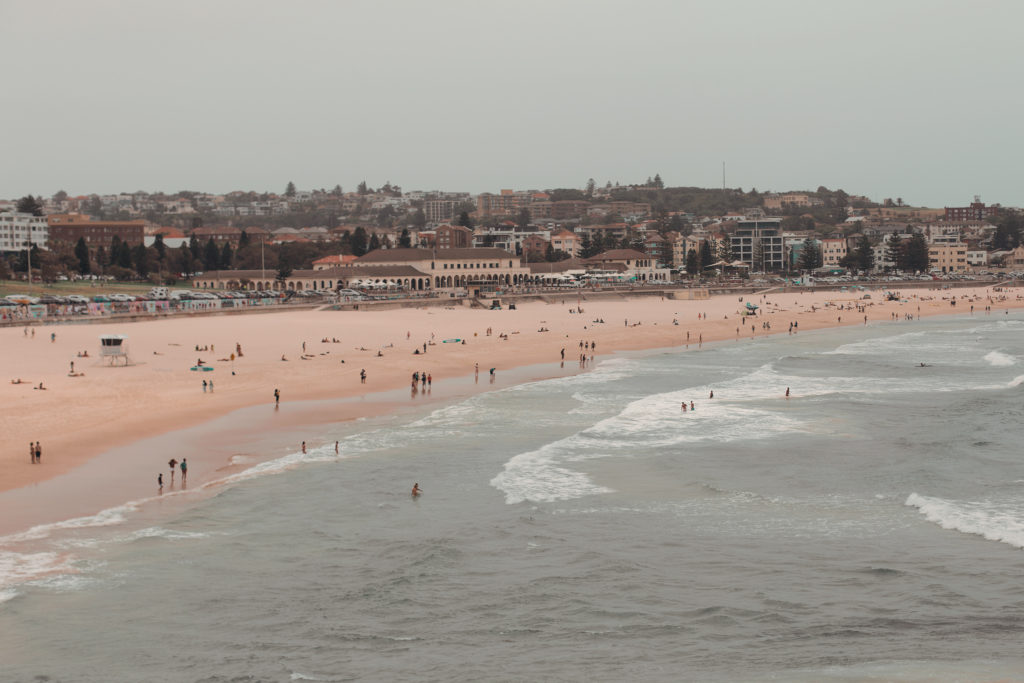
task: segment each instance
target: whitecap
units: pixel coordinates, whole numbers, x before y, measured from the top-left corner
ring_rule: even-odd
[[[1000,367],[1013,365],[1017,362],[1013,357],[1001,352],[997,350],[993,350],[984,356],[984,358],[990,365]]]
[[[1002,542],[1017,548],[1024,548],[1024,516],[1018,504],[999,504],[988,501],[980,502],[956,502],[910,493],[904,505],[917,508],[927,520],[947,529],[980,536],[988,540]]]

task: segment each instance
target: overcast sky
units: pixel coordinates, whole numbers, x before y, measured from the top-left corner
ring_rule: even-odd
[[[588,178],[627,184],[660,173],[667,185],[721,186],[724,161],[727,186],[768,190],[843,188],[846,192],[933,206],[964,205],[977,193],[988,203],[1024,206],[1021,176],[1024,52],[1019,42],[1024,2],[913,0],[838,2],[823,0],[624,2],[439,0],[398,2],[217,0],[0,0],[0,57],[5,65],[0,114],[4,134],[0,197],[133,191],[282,191],[290,179],[301,189],[392,182],[408,190],[497,191],[502,188],[583,187]]]

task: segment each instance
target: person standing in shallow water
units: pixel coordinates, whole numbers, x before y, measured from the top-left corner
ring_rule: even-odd
[[[183,486],[186,482],[187,476],[187,459],[183,458],[180,464],[180,468],[182,476],[182,482]]]
[[[170,479],[173,484],[173,480],[174,482],[175,469],[178,463],[177,460],[172,457],[168,462],[169,467],[170,471]]]

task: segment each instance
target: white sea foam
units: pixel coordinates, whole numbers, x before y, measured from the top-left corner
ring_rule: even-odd
[[[167,529],[159,527],[150,527],[133,532],[126,540],[134,540],[146,538],[162,538],[172,540],[181,540],[203,538],[211,536],[209,532],[195,532]]]
[[[945,529],[954,530],[964,533],[977,535],[989,540],[1002,542],[1017,548],[1024,548],[1024,512],[1018,504],[1001,504],[988,501],[980,502],[956,502],[910,493],[904,505],[916,508],[930,521]]]
[[[984,358],[990,365],[1000,367],[1013,365],[1017,362],[1013,357],[1001,352],[997,350],[993,350],[984,356]]]
[[[5,544],[26,541],[43,539],[49,537],[53,532],[63,530],[111,526],[123,523],[126,519],[127,514],[138,509],[139,504],[151,499],[129,502],[115,507],[109,508],[93,515],[85,516],[48,524],[34,526],[23,532],[0,537],[0,544]]]
[[[18,595],[18,591],[11,589],[0,589],[0,604],[8,601],[14,598]]]
[[[585,474],[558,465],[555,460],[562,451],[559,441],[553,444],[547,444],[534,451],[517,455],[506,463],[503,471],[491,480],[490,484],[505,493],[507,504],[516,504],[524,501],[547,502],[572,499],[588,495],[611,492],[611,489],[595,485]]]
[[[0,588],[4,588],[49,574],[57,572],[66,572],[73,569],[69,555],[52,552],[21,553],[8,551],[0,551]]]
[[[1019,375],[1009,382],[1006,386],[1013,387],[1019,386],[1022,383],[1024,383],[1024,375]]]

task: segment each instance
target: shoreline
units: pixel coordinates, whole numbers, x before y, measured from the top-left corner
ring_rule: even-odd
[[[162,471],[167,479],[166,455],[190,457],[193,490],[252,466],[298,451],[303,427],[323,428],[420,409],[427,400],[440,406],[485,391],[514,384],[588,371],[579,366],[577,340],[595,340],[598,360],[618,351],[686,350],[686,331],[692,344],[731,341],[787,332],[787,322],[797,321],[799,331],[865,324],[892,321],[895,313],[925,316],[968,313],[971,300],[978,315],[989,305],[996,311],[1024,307],[1020,289],[1006,289],[990,304],[984,288],[916,291],[907,300],[890,302],[858,299],[859,294],[847,292],[769,293],[743,299],[759,302],[762,315],[739,322],[736,314],[744,304],[727,295],[703,300],[636,300],[583,302],[584,313],[568,313],[576,303],[521,303],[517,311],[397,309],[385,311],[287,311],[280,320],[267,315],[213,319],[159,320],[115,325],[155,356],[128,368],[87,367],[85,379],[99,374],[97,381],[74,386],[76,379],[45,376],[55,394],[7,384],[5,391],[22,393],[2,419],[5,446],[0,461],[0,535],[84,515],[156,494],[155,475]],[[260,343],[242,342],[246,355],[236,360],[239,376],[215,358],[215,373],[191,373],[182,365],[197,352],[167,338],[201,334],[220,343],[225,333],[262,334]],[[6,330],[5,347],[17,349],[18,338],[32,350],[25,362],[6,357],[7,367],[39,368],[61,350],[65,335],[83,339],[58,325],[46,325],[59,339],[32,338],[18,329]],[[404,398],[408,368],[420,367],[439,381],[427,397]],[[337,315],[351,326],[342,337],[346,353],[335,343],[308,339],[311,329],[338,325]],[[31,465],[20,457],[31,430],[43,431],[43,465]],[[278,346],[297,347],[303,337],[313,353],[304,364],[296,353],[284,364],[276,356]],[[61,415],[71,434],[49,438],[46,423],[55,412]],[[195,386],[201,375],[217,375],[217,394],[202,394]],[[239,453],[238,443],[258,440],[262,453]],[[271,391],[276,384],[282,385],[282,406],[275,411]],[[412,355],[411,347],[426,337],[428,354]],[[27,402],[26,396],[54,405],[43,410]],[[844,308],[853,302],[866,305],[866,314]],[[365,365],[369,384],[359,384],[358,371]],[[568,367],[555,368],[562,347]],[[497,367],[497,384],[490,384],[488,368]],[[474,382],[473,363],[480,363],[482,378]],[[135,412],[125,415],[125,401],[134,402]],[[465,339],[467,343],[443,344],[445,338]],[[158,339],[165,340],[166,351],[155,351]],[[964,305],[949,306],[951,295]],[[260,357],[257,363],[246,361],[250,354]],[[619,315],[636,315],[634,324]],[[153,383],[162,388],[154,400]],[[768,320],[771,331],[759,326]]]

